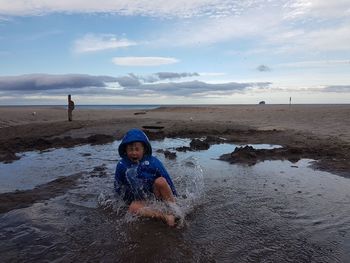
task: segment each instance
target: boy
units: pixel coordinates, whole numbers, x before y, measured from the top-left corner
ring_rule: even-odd
[[[160,161],[156,157],[152,156],[152,148],[148,138],[143,131],[136,129],[132,129],[127,132],[118,148],[119,155],[123,158],[118,163],[116,168],[114,185],[116,192],[120,195],[125,189],[124,200],[130,204],[128,211],[134,214],[147,217],[160,219],[165,222],[170,226],[176,226],[174,214],[169,214],[147,207],[147,200],[153,196],[168,203],[175,203],[174,195],[177,195],[175,187],[168,173]]]

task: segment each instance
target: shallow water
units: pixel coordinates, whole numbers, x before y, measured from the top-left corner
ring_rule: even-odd
[[[69,189],[66,193],[48,200],[40,201],[26,208],[17,209],[0,215],[0,253],[3,261],[20,262],[26,261],[89,262],[95,261],[118,262],[348,262],[350,257],[350,216],[349,212],[350,198],[350,180],[329,173],[311,170],[308,166],[311,160],[302,160],[296,163],[285,161],[266,161],[253,166],[233,165],[216,159],[223,153],[232,152],[236,146],[228,144],[213,145],[209,150],[183,153],[178,151],[176,160],[168,160],[155,150],[188,145],[190,141],[185,139],[167,139],[152,143],[155,155],[161,159],[172,176],[179,193],[178,203],[182,212],[186,215],[184,227],[180,229],[172,229],[157,221],[134,218],[125,213],[126,209],[122,202],[113,195],[113,179],[117,156],[118,142],[97,146],[81,146],[70,149],[58,149],[42,153],[28,152],[19,160],[10,164],[0,164],[1,193],[19,190],[31,189],[37,185],[46,183],[60,176],[70,176],[82,171],[87,172],[78,180],[78,187]],[[275,146],[259,145],[264,148]]]

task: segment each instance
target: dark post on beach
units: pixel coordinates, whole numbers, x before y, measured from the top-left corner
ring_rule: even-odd
[[[74,106],[74,102],[75,101],[71,100],[71,96],[69,93],[68,98],[68,121],[72,121],[72,113],[74,109],[75,105]]]

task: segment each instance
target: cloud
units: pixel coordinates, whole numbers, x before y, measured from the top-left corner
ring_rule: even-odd
[[[271,71],[271,70],[268,66],[264,65],[259,65],[256,69],[261,72],[264,72]]]
[[[143,0],[121,0],[117,1],[109,0],[103,1],[91,0],[87,1],[81,0],[72,1],[68,0],[52,1],[20,0],[2,0],[0,7],[0,14],[20,16],[29,15],[41,15],[55,12],[76,13],[114,13],[133,16],[136,15],[143,15],[155,17],[188,17],[208,15],[215,16],[220,16],[232,14],[239,12],[246,4],[242,1],[220,0],[189,0],[163,1],[157,0],[153,1]]]
[[[215,84],[209,84],[204,82],[198,81],[190,81],[188,82],[171,82],[165,83],[147,84],[143,84],[138,86],[128,87],[117,91],[115,95],[119,95],[131,97],[146,97],[155,96],[153,97],[161,96],[190,97],[197,98],[201,97],[214,96],[231,95],[235,93],[242,93],[249,90],[254,89],[259,89],[268,88],[271,83],[267,82],[249,83],[238,83],[234,82]]]
[[[242,5],[240,11],[234,15],[225,16],[217,18],[210,17],[177,23],[165,33],[153,41],[154,45],[181,46],[208,46],[220,43],[225,43],[229,42],[233,47],[238,43],[242,41],[248,41],[249,45],[231,52],[243,52],[251,54],[255,52],[264,53],[271,55],[301,52],[308,52],[345,51],[350,50],[350,9],[350,1],[320,1],[314,0],[303,1],[299,0],[289,1],[282,1],[251,1],[251,5]],[[331,11],[332,15],[327,14],[328,7]],[[324,4],[324,2],[333,2],[329,4]]]
[[[348,60],[322,60],[306,61],[302,61],[286,63],[283,63],[276,65],[280,67],[293,68],[327,68],[329,67],[350,66],[350,59]]]
[[[322,17],[340,17],[345,16],[350,14],[350,4],[348,0],[337,0],[333,1],[315,0],[297,0],[293,1],[289,1],[284,6],[290,10],[286,18]]]
[[[178,63],[179,61],[178,59],[166,57],[114,57],[112,60],[113,63],[117,65],[124,66],[156,66],[170,64]]]
[[[118,39],[115,35],[111,34],[106,34],[98,35],[92,34],[88,34],[79,39],[75,40],[73,47],[73,51],[77,53],[81,53],[101,51],[105,50],[114,49],[125,47],[133,46],[137,45],[137,43],[124,38],[122,39]]]
[[[49,90],[66,89],[77,89],[85,87],[106,87],[106,82],[116,81],[116,78],[107,76],[94,76],[79,74],[56,75],[42,74],[28,74],[30,75],[12,76],[4,77],[0,77],[0,91],[19,91],[32,92],[44,90],[49,91]]]
[[[184,96],[205,96],[210,94],[215,95],[228,94],[232,94],[237,92],[241,92],[253,88],[266,88],[272,83],[268,82],[246,83],[238,83],[234,82],[215,84],[209,84],[204,82],[198,81],[192,81],[188,82],[182,82],[176,83],[176,82],[153,84],[147,85],[147,88],[153,91],[153,92],[167,95]]]
[[[157,0],[153,1],[143,0],[121,0],[117,1],[109,0],[102,1],[94,0],[78,0],[72,1],[68,0],[52,1],[24,0],[2,0],[0,7],[0,15],[18,16],[39,15],[53,13],[114,13],[133,16],[138,15],[157,17],[176,17],[187,18],[197,16],[223,17],[236,16],[244,13],[248,10],[253,9],[261,10],[263,7],[272,8],[276,8],[284,13],[285,18],[313,17],[334,17],[345,16],[349,14],[350,4],[348,0],[335,0],[331,1],[317,0],[272,0],[268,1],[260,0],[243,1],[221,0],[183,0],[165,1]]]
[[[270,87],[270,91],[281,92],[285,92],[298,94],[303,94],[307,93],[311,94],[330,93],[350,93],[350,85],[338,85],[318,86],[316,87],[312,85],[313,86],[301,86],[297,85],[299,86],[281,87]]]
[[[348,0],[335,0],[331,1],[317,0],[275,0],[269,1],[259,0],[243,1],[221,0],[185,0],[163,1],[157,0],[153,1],[143,0],[121,0],[117,1],[109,0],[102,1],[94,0],[78,0],[72,1],[68,0],[52,1],[24,0],[2,0],[0,7],[0,15],[18,16],[39,15],[54,13],[114,13],[122,15],[134,16],[139,15],[157,17],[177,17],[184,18],[206,16],[214,17],[216,18],[233,16],[242,14],[248,10],[253,9],[261,10],[264,7],[273,8],[277,8],[285,13],[286,18],[295,18],[311,16],[317,17],[326,16],[339,17],[339,15],[344,15],[349,14],[350,5]]]
[[[337,51],[344,50],[342,51],[350,50],[350,23],[345,23],[347,24],[337,25],[337,27],[328,27],[317,30],[309,31],[303,38],[299,39],[296,43],[309,49],[315,51]]]
[[[127,75],[129,76],[124,76],[115,78],[115,81],[118,82],[119,85],[123,87],[137,86],[141,85],[141,83],[139,79],[136,75],[132,74]]]
[[[73,74],[59,75],[38,74],[4,77],[0,77],[0,93],[5,96],[32,94],[55,95],[63,95],[72,92],[76,94],[87,95],[103,95],[103,94],[135,97],[164,95],[169,96],[202,96],[213,95],[232,94],[238,92],[243,92],[247,90],[256,88],[260,89],[269,87],[271,82],[241,83],[232,82],[216,84],[210,84],[198,81],[159,83],[148,83],[144,82],[145,77],[139,77],[131,73],[129,75],[120,77],[102,76],[97,76]],[[163,72],[153,74],[159,76],[170,78],[175,77],[183,77],[195,75],[197,73],[172,73],[168,72],[165,77]]]
[[[350,85],[331,85],[333,86],[329,86],[325,87],[322,91],[327,92],[344,93],[350,93]]]
[[[199,76],[199,74],[197,73],[183,73],[165,72],[159,72],[154,74],[161,80],[168,79],[177,79],[187,77]]]
[[[207,76],[212,77],[223,76],[227,74],[223,72],[199,72],[201,73],[197,73],[201,76]]]
[[[200,19],[190,22],[190,25],[178,23],[171,30],[169,29],[165,34],[154,41],[155,44],[173,46],[198,46],[209,45],[253,37],[261,38],[269,29],[269,28],[277,25],[279,20],[279,15],[272,16],[267,13],[258,14],[254,12],[252,13],[248,13],[243,16],[237,16],[217,18]]]
[[[168,80],[185,78],[190,77],[199,76],[201,75],[195,72],[191,73],[185,72],[180,73],[172,72],[159,72],[150,75],[144,76],[137,76],[131,73],[129,75],[139,79],[139,80],[144,82],[145,83],[152,83],[164,80]]]
[[[275,53],[281,53],[310,52],[314,53],[318,52],[335,51],[350,51],[350,21],[342,21],[344,22],[333,24],[322,24],[309,29],[306,28],[302,29],[291,29],[285,28],[285,32],[281,32],[283,28],[279,28],[274,34],[267,36],[265,45],[270,45],[270,51],[275,49]]]
[[[270,53],[288,53],[300,51],[333,51],[350,49],[350,26],[348,17],[350,16],[350,1],[344,0],[325,1],[321,0],[275,0],[267,1],[261,0],[243,1],[221,0],[184,0],[168,1],[126,0],[114,1],[110,0],[104,1],[91,0],[87,1],[80,0],[74,1],[64,0],[58,1],[12,0],[2,0],[0,7],[0,17],[23,15],[38,15],[56,13],[111,13],[128,16],[138,16],[157,17],[171,19],[178,19],[172,28],[168,28],[167,32],[150,41],[155,45],[178,46],[187,46],[208,45],[230,41],[231,43],[243,39],[253,40],[249,46],[250,50],[265,50]],[[130,46],[140,44],[126,39],[118,39],[114,36],[100,36],[88,35],[74,42],[74,51],[80,53]]]

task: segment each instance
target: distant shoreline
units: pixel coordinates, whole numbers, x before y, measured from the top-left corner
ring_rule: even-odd
[[[75,107],[77,109],[97,109],[95,110],[101,109],[105,110],[112,109],[138,110],[149,110],[164,107],[175,107],[173,108],[182,107],[224,107],[257,106],[264,107],[269,106],[287,106],[291,105],[287,103],[282,104],[276,103],[278,104],[265,104],[261,105],[257,104],[105,104],[107,105],[99,104],[80,104],[82,105],[76,104]],[[38,105],[32,104],[34,105],[0,105],[0,108],[57,108],[61,108],[66,109],[68,105]],[[296,105],[301,106],[323,106],[321,105],[330,106],[336,106],[349,105],[350,103],[298,103],[300,104],[295,103],[290,106]]]

